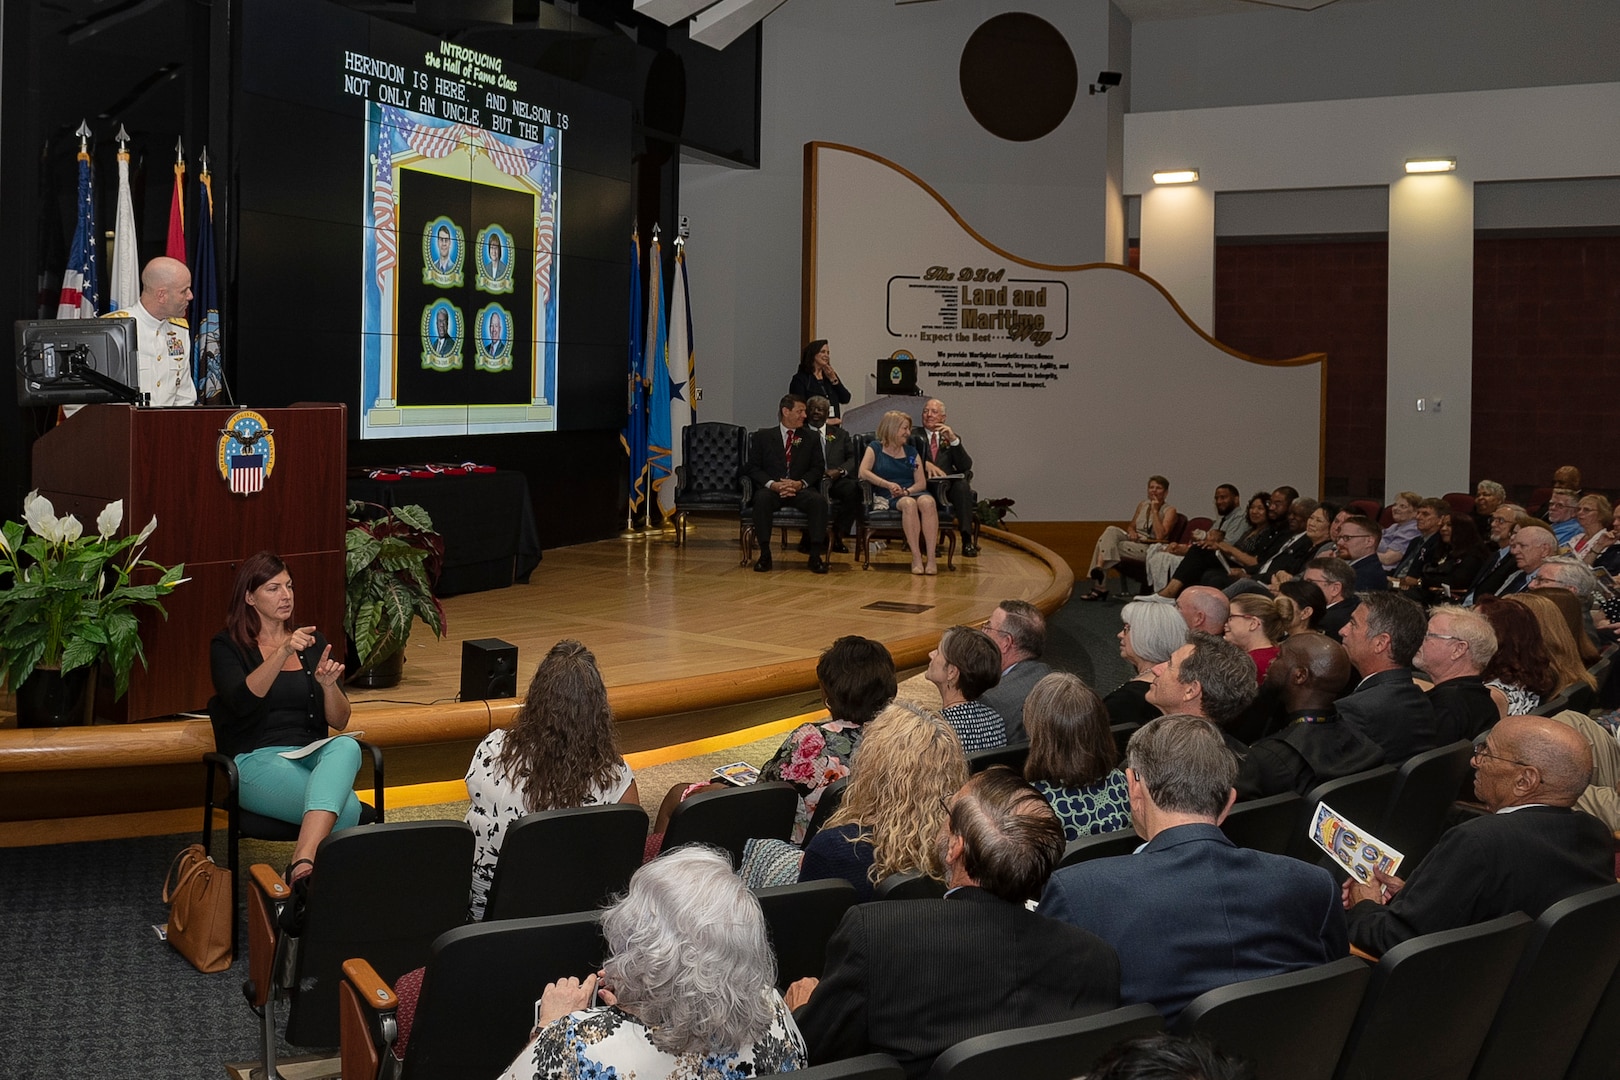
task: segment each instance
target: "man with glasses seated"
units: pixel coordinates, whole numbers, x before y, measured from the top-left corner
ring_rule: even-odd
[[[1323,593],[1326,605],[1315,629],[1337,641],[1359,602],[1359,598],[1355,591],[1355,570],[1343,558],[1321,557],[1308,561],[1299,579],[1315,586]]]
[[[1566,546],[1583,531],[1577,515],[1579,492],[1565,487],[1554,488],[1546,508],[1546,515],[1559,546]]]
[[[1415,936],[1476,924],[1519,911],[1535,918],[1557,901],[1614,882],[1613,839],[1606,825],[1572,807],[1585,790],[1592,772],[1592,749],[1580,733],[1546,718],[1514,715],[1499,723],[1474,746],[1474,793],[1490,813],[1446,831],[1408,879],[1381,874],[1366,885],[1349,878],[1341,888],[1351,943],[1374,957]]]
[[[1383,532],[1378,524],[1365,516],[1353,515],[1343,521],[1337,539],[1338,556],[1350,565],[1355,575],[1354,592],[1361,593],[1389,589],[1388,573],[1380,562],[1376,553]]]
[[[999,649],[1001,656],[1001,673],[999,681],[980,696],[979,701],[1000,715],[1006,724],[1006,740],[1009,744],[1027,742],[1029,738],[1023,727],[1023,704],[1033,686],[1054,669],[1040,659],[1044,649],[1046,626],[1044,615],[1033,605],[1023,600],[1004,600],[992,613],[982,630]]]

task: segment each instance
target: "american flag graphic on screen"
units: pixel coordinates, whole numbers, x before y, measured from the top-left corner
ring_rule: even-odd
[[[549,158],[549,152],[553,144],[548,136],[545,150],[536,149],[530,153],[538,151],[536,164],[541,186],[539,214],[537,218],[535,272],[542,305],[549,304],[551,299],[551,277],[552,259],[555,243],[555,177]]]
[[[384,129],[379,138],[376,170],[373,193],[373,224],[376,231],[376,274],[379,287],[386,288],[387,275],[396,264],[397,239],[393,190],[393,171],[391,145],[392,134]]]
[[[260,492],[264,488],[264,454],[231,455],[229,459],[229,487],[233,494],[246,495]]]

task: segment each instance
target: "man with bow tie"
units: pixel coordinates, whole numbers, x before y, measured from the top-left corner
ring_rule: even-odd
[[[761,551],[753,570],[763,573],[772,569],[772,517],[778,509],[788,505],[806,514],[809,545],[809,567],[814,574],[828,573],[824,550],[829,502],[819,489],[824,473],[824,460],[820,437],[805,438],[803,428],[807,413],[805,398],[790,393],[780,400],[778,424],[752,433],[748,471],[754,485],[752,508],[755,532]]]

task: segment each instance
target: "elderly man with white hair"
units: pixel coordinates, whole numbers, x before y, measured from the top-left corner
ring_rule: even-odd
[[[1526,589],[1545,563],[1557,554],[1559,542],[1552,532],[1539,526],[1523,526],[1514,533],[1508,547],[1517,569],[1495,593],[1499,596],[1506,596]]]
[[[1425,694],[1435,712],[1437,740],[1442,744],[1462,739],[1474,739],[1504,718],[1481,674],[1497,652],[1497,638],[1488,620],[1477,612],[1448,604],[1432,608],[1423,642],[1414,659],[1414,667],[1426,673],[1435,685]]]

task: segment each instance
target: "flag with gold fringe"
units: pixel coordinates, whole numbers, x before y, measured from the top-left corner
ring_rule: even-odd
[[[672,472],[682,464],[682,433],[693,420],[695,357],[693,349],[684,238],[676,239],[675,267],[669,311],[669,325],[666,357],[669,383],[670,440]],[[671,482],[660,490],[660,505],[667,520],[673,510],[675,484]]]
[[[192,261],[194,291],[189,313],[193,349],[192,372],[200,401],[210,401],[224,390],[221,326],[210,173],[205,148],[196,186],[195,245]]]
[[[646,427],[645,387],[642,366],[642,326],[640,321],[642,295],[639,234],[632,232],[628,345],[627,422],[620,440],[627,454],[629,467],[629,489],[627,511],[627,524],[633,524],[634,517],[643,508],[647,496]]]
[[[181,147],[177,141],[177,158],[174,168],[174,185],[172,194],[165,255],[184,263],[186,259],[183,200],[183,181],[185,169]]]
[[[63,278],[56,315],[57,319],[94,318],[98,313],[99,274],[98,261],[98,232],[96,227],[91,160],[85,138],[89,131],[81,125],[81,148],[77,156],[78,176],[77,219],[67,266]]]
[[[655,225],[648,263],[647,327],[644,365],[649,379],[648,398],[647,467],[654,500],[663,511],[673,507],[673,473],[670,424],[670,379],[667,364],[667,330],[660,243]],[[654,523],[649,503],[648,526]]]

